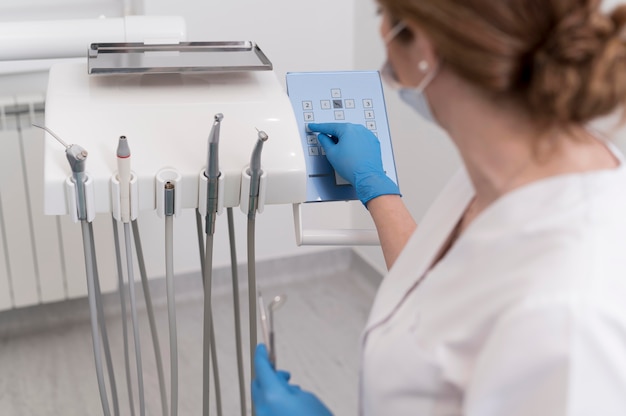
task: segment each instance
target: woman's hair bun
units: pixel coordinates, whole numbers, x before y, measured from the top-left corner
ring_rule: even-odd
[[[593,3],[590,7],[571,10],[561,17],[541,44],[538,45],[526,63],[527,83],[524,96],[532,114],[540,120],[565,124],[586,122],[611,112],[622,104],[626,96],[626,42],[622,36],[623,28],[626,22],[626,6],[618,7],[610,16],[602,13]]]

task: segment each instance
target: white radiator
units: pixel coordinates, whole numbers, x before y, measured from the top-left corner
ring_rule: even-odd
[[[0,97],[0,249],[0,310],[68,299],[87,295],[80,225],[72,223],[68,217],[43,216],[43,130],[32,127],[32,123],[44,125],[44,94],[9,97]],[[114,257],[111,218],[98,218],[94,223],[97,239],[96,243],[98,256],[104,260],[99,262],[102,290],[107,291],[116,290],[115,266],[111,261]]]

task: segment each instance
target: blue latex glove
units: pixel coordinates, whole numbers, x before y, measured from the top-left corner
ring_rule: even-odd
[[[372,199],[382,195],[400,195],[399,188],[385,173],[383,167],[379,139],[363,125],[348,123],[308,123],[310,131],[322,133],[318,135],[318,140],[324,149],[328,160],[338,174],[349,182],[355,187],[358,199],[365,205]]]
[[[252,383],[252,396],[257,416],[332,416],[332,414],[316,396],[303,390],[298,386],[289,384],[289,373],[282,371],[275,371],[269,361],[268,353],[264,344],[259,344],[256,349],[254,358],[255,378]]]

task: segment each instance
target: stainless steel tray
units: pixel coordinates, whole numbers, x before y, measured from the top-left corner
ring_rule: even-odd
[[[226,72],[272,70],[272,64],[256,44],[249,41],[238,41],[234,42],[185,42],[177,44],[161,44],[147,45],[143,43],[92,43],[88,55],[88,73],[96,75],[115,74],[130,74],[205,72]]]

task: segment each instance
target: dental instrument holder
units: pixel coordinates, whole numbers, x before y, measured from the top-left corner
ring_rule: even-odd
[[[220,144],[217,214],[225,207],[236,207],[240,204],[242,171],[249,161],[249,154],[241,151],[243,141],[255,127],[271,130],[274,145],[264,152],[265,169],[268,173],[265,200],[266,204],[289,204],[305,201],[306,170],[301,145],[295,140],[297,128],[290,102],[270,63],[259,53],[258,46],[250,42],[204,42],[209,46],[214,45],[212,53],[196,55],[214,57],[191,69],[185,66],[180,73],[154,73],[152,68],[145,68],[145,72],[111,72],[107,75],[88,75],[87,64],[63,63],[54,65],[50,71],[46,101],[46,123],[56,129],[65,137],[81,137],[83,146],[97,148],[99,152],[113,154],[116,143],[110,139],[122,133],[132,138],[133,162],[132,168],[137,180],[138,211],[148,211],[156,209],[154,174],[165,167],[176,170],[182,177],[183,193],[177,210],[200,208],[202,215],[206,213],[206,186],[204,175],[198,173],[206,164],[207,154],[198,148],[206,133],[207,116],[221,111],[231,120],[220,129],[226,139]],[[64,188],[67,162],[46,141],[44,153],[44,212],[48,215],[67,215],[69,210]],[[90,161],[89,173],[93,181],[96,213],[107,213],[112,211],[110,181],[115,171],[110,159],[97,157]],[[146,57],[177,58],[176,45],[168,45],[169,50],[159,53],[145,53]],[[120,66],[125,61],[129,63],[138,55],[133,52],[120,59]],[[92,124],[100,127],[88,135],[83,133]],[[107,123],[101,123],[104,115]]]
[[[155,195],[156,193],[156,208],[157,214],[161,219],[168,215],[173,215],[178,218],[181,213],[183,187],[182,186],[182,177],[179,172],[173,169],[167,168],[159,171],[156,176]],[[164,192],[163,190],[168,188],[166,186],[168,182],[174,185],[175,192],[173,192],[173,213],[168,214],[168,201],[166,201],[167,195],[171,195],[172,193]]]
[[[242,171],[241,182],[241,193],[240,208],[243,213],[249,216],[254,212],[262,213],[265,207],[267,179],[267,173],[263,170],[258,182],[254,181],[258,185],[254,186],[250,173],[250,169],[247,165]],[[250,206],[250,200],[254,201]]]
[[[122,222],[122,203],[120,183],[117,171],[112,176],[110,181],[111,191],[111,208],[113,217],[118,221]],[[138,205],[138,190],[137,177],[133,171],[131,171],[129,191],[129,206],[130,204],[129,220],[133,221],[137,219],[139,210]]]
[[[207,213],[208,202],[207,193],[209,181],[205,174],[205,169],[203,168],[198,175],[198,200],[197,204],[199,212],[203,213]],[[225,177],[222,173],[217,179],[217,185],[218,195],[215,201],[215,212],[219,215],[223,212],[224,204]]]

